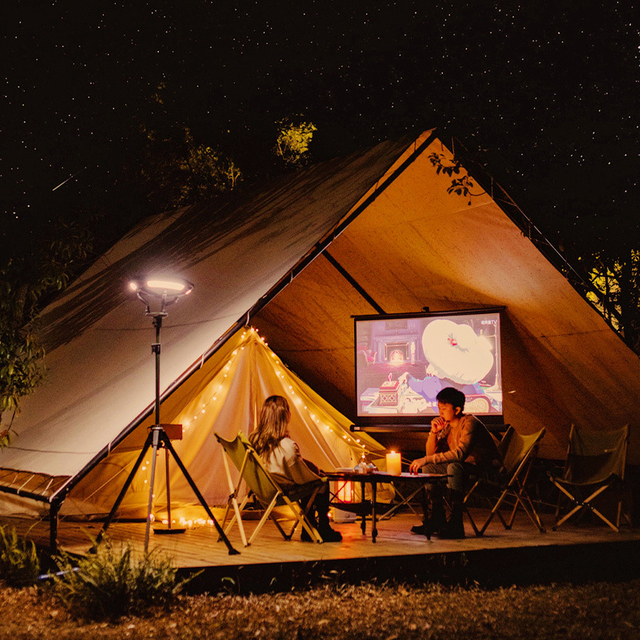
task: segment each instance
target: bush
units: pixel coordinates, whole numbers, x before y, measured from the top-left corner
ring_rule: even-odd
[[[9,528],[0,526],[0,579],[13,586],[25,586],[35,583],[40,573],[40,563],[36,551],[35,544],[31,541],[19,538],[14,527]]]
[[[55,560],[61,572],[54,577],[55,583],[54,587],[55,593],[74,614],[95,619],[114,618],[127,614],[145,614],[152,608],[169,605],[188,580],[176,581],[176,570],[169,558],[159,556],[155,551],[149,552],[136,561],[128,545],[116,550],[108,540],[100,546],[95,554],[76,560],[64,553]]]

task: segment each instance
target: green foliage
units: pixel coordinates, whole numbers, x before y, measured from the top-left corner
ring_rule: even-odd
[[[34,543],[19,537],[14,527],[9,528],[4,526],[0,526],[0,579],[10,585],[17,586],[25,586],[35,583],[40,573],[40,564]]]
[[[289,165],[300,166],[309,161],[309,149],[314,133],[318,129],[315,125],[302,119],[301,115],[294,119],[286,118],[277,122],[277,138],[274,150],[275,154]]]
[[[632,249],[614,255],[597,252],[581,256],[580,260],[595,290],[587,293],[587,297],[616,330],[620,332],[630,346],[640,353],[640,250]]]
[[[196,144],[189,129],[185,129],[186,154],[181,158],[177,159],[177,167],[183,174],[186,180],[180,185],[178,198],[176,204],[183,205],[191,203],[221,192],[233,189],[241,178],[241,171],[232,160],[223,156],[220,152],[205,144]]]
[[[154,210],[168,210],[192,204],[220,193],[232,190],[242,181],[242,172],[234,161],[212,146],[196,140],[190,128],[174,120],[169,114],[166,107],[168,89],[165,83],[160,83],[150,98],[145,120],[137,123],[142,142],[141,158],[135,160],[136,166],[129,167],[136,183],[142,186],[145,198]]]
[[[176,571],[170,559],[160,556],[155,550],[138,559],[134,558],[131,549],[127,546],[118,550],[108,541],[100,545],[95,555],[90,555],[77,561],[65,553],[55,560],[62,574],[55,577],[55,594],[77,615],[96,619],[115,618],[127,614],[145,615],[151,607],[168,606],[189,579],[177,581]]]
[[[471,197],[476,197],[484,194],[484,192],[472,194],[471,190],[476,186],[465,170],[461,175],[462,166],[461,161],[455,157],[448,161],[444,155],[433,152],[428,156],[431,163],[435,168],[438,175],[441,173],[452,178],[450,186],[446,189],[448,194],[452,194],[461,195],[469,199],[467,204],[471,204]],[[461,176],[458,178],[453,178],[454,174]]]
[[[32,393],[45,374],[42,360],[46,351],[38,339],[36,317],[45,302],[52,294],[65,288],[71,278],[84,263],[93,249],[93,237],[84,225],[59,222],[46,231],[47,242],[35,242],[31,256],[9,258],[4,264],[0,264],[0,411],[18,411],[21,397]],[[10,429],[0,429],[0,447],[10,444]]]
[[[209,145],[196,142],[189,128],[173,128],[163,132],[148,129],[143,126],[141,130],[147,141],[145,146],[144,157],[139,173],[143,185],[146,189],[146,197],[153,207],[166,210],[192,204],[203,199],[234,189],[242,179],[242,173],[234,161]]]

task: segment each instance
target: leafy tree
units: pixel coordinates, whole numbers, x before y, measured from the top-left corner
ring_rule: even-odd
[[[10,424],[0,430],[0,447],[10,444],[12,419],[19,408],[21,397],[32,393],[45,374],[44,362],[45,350],[38,337],[37,313],[51,296],[64,288],[90,255],[93,248],[93,237],[84,224],[59,222],[47,231],[48,241],[34,243],[34,255],[10,257],[0,268],[0,416],[10,416]]]
[[[594,252],[581,258],[580,262],[588,273],[589,281],[594,285],[594,291],[588,292],[587,297],[601,313],[635,351],[640,354],[640,249],[630,249],[617,255]]]
[[[185,128],[186,155],[178,161],[179,170],[183,172],[186,178],[186,182],[180,186],[179,204],[182,205],[203,199],[214,193],[226,191],[235,188],[243,174],[233,161],[208,145],[195,143],[189,129]]]
[[[277,137],[274,149],[275,155],[283,160],[288,165],[301,166],[309,161],[310,156],[309,149],[314,133],[318,129],[315,125],[302,119],[302,116],[297,116],[293,118],[285,118],[277,122]]]
[[[128,172],[138,187],[142,189],[153,210],[165,210],[186,206],[237,187],[242,179],[242,172],[234,161],[212,145],[197,141],[191,129],[172,118],[165,103],[169,88],[162,82],[150,97],[149,103],[138,126],[142,139],[142,147],[139,158],[135,153],[135,169]]]
[[[142,127],[147,142],[139,175],[146,190],[146,195],[153,207],[165,210],[188,205],[220,193],[234,189],[242,179],[242,172],[232,159],[228,158],[218,150],[206,144],[196,142],[189,128],[185,127],[169,136],[160,134],[157,130],[149,130]]]

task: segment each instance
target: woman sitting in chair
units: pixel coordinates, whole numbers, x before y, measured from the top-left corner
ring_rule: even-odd
[[[283,488],[319,481],[320,477],[302,458],[298,446],[289,436],[288,427],[291,415],[287,400],[281,396],[274,395],[266,399],[261,410],[257,429],[250,434],[249,438],[252,445],[263,460],[268,471]],[[338,542],[342,540],[341,534],[330,527],[328,515],[329,507],[329,493],[326,483],[317,494],[308,516],[311,522],[317,529],[324,542]],[[312,541],[307,532],[303,529],[301,536],[302,541]],[[313,512],[315,509],[317,520]]]

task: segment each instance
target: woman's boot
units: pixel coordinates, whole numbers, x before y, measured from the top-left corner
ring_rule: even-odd
[[[341,542],[342,536],[339,532],[332,529],[330,525],[328,514],[329,510],[329,496],[328,491],[317,493],[312,507],[309,512],[308,517],[322,538],[324,542]],[[311,541],[311,537],[303,530],[301,537],[302,541]],[[317,513],[317,525],[315,515]]]
[[[318,512],[318,530],[324,542],[339,542],[343,539],[341,533],[331,528],[328,516],[328,512]]]

